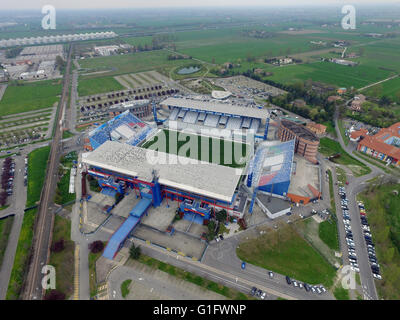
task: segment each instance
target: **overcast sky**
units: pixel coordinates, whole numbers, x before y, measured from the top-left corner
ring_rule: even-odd
[[[163,7],[178,7],[201,6],[253,6],[290,5],[313,4],[317,5],[326,4],[336,4],[338,5],[351,4],[355,5],[360,4],[368,4],[385,2],[386,3],[399,3],[399,0],[340,0],[254,0],[169,0],[86,0],[1,0],[0,10],[9,9],[36,9],[48,4],[53,5],[56,9],[75,8],[79,9],[88,8],[94,9],[97,8],[130,8]]]

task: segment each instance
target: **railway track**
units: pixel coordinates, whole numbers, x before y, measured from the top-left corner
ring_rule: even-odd
[[[41,271],[43,266],[48,263],[49,255],[49,249],[52,237],[52,232],[54,220],[54,214],[48,209],[52,203],[52,195],[55,189],[56,180],[54,176],[57,172],[58,164],[57,160],[60,154],[60,144],[62,136],[61,127],[64,110],[68,97],[70,82],[70,70],[72,50],[72,45],[70,44],[68,52],[67,64],[63,82],[63,89],[60,101],[57,119],[55,125],[55,133],[51,144],[50,155],[48,163],[46,176],[39,203],[34,232],[31,261],[22,296],[24,300],[38,300],[42,299],[44,291],[41,284],[43,275]]]

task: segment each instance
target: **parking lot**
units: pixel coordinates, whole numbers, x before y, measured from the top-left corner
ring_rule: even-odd
[[[250,78],[241,75],[227,78],[220,78],[213,81],[217,86],[221,86],[226,90],[232,92],[235,96],[251,99],[255,97],[263,98],[267,98],[270,96],[274,97],[285,93],[285,91],[275,87],[271,86],[259,81],[254,80]]]
[[[10,157],[7,157],[2,163],[1,185],[0,198],[0,207],[4,207],[10,203],[9,198],[13,193],[14,184],[15,168],[15,164],[14,160]]]

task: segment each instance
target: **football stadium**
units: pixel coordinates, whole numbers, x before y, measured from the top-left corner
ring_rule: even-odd
[[[120,206],[124,205],[123,214],[125,220],[113,234],[103,254],[107,259],[113,259],[126,240],[135,232],[145,236],[158,229],[159,233],[174,233],[174,228],[170,226],[176,213],[185,221],[190,221],[190,225],[182,231],[189,231],[191,225],[198,225],[198,240],[205,240],[201,230],[220,210],[226,210],[227,218],[242,223],[244,214],[251,214],[256,201],[263,208],[260,199],[267,196],[288,202],[288,193],[291,181],[294,155],[295,140],[284,142],[268,140],[269,113],[266,109],[232,104],[231,102],[174,96],[153,105],[154,122],[143,122],[128,110],[89,132],[89,144],[85,147],[89,152],[82,154],[83,171],[96,180],[103,195],[114,197],[118,194],[124,197],[121,203],[111,207],[111,211],[121,212]],[[274,215],[267,207],[265,213],[270,217],[274,218],[287,212],[290,207],[286,203],[285,210],[276,210],[279,214]],[[148,232],[143,230],[144,221],[154,221]],[[176,208],[168,219],[167,218],[169,208]],[[167,115],[163,120],[158,119],[160,115]],[[169,241],[170,238],[163,238],[160,242]],[[160,221],[168,220],[162,226]]]

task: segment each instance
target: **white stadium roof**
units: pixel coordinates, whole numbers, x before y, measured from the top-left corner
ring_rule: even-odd
[[[191,159],[188,158],[128,145],[113,141],[107,141],[94,151],[83,154],[82,162],[94,166],[140,179],[151,183],[153,178],[152,174],[153,170],[158,171],[159,183],[168,186],[202,195],[219,200],[230,202],[234,194],[237,185],[244,169],[237,169],[205,162],[188,163]],[[167,164],[153,163],[149,160],[153,158],[161,162],[162,159],[166,159]]]
[[[162,105],[167,105],[171,107],[175,107],[193,109],[204,111],[226,113],[224,114],[229,114],[252,118],[265,119],[269,117],[269,112],[265,109],[261,109],[250,107],[245,107],[223,102],[216,101],[198,100],[187,98],[176,98],[170,97],[160,103]]]

